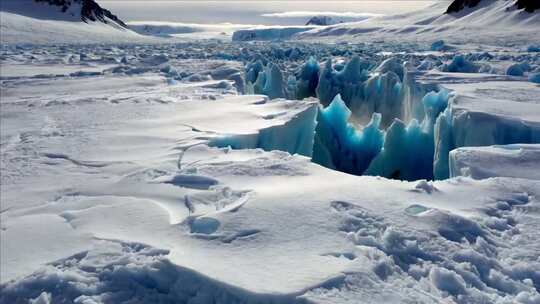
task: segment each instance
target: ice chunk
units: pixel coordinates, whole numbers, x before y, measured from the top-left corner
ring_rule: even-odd
[[[535,83],[539,83],[540,85],[540,73],[534,73],[530,75],[529,76],[529,81]]]
[[[319,81],[319,77],[320,69],[319,64],[314,57],[310,57],[308,61],[303,65],[297,76],[298,79],[296,93],[296,98],[303,99],[309,97],[316,97],[316,89]]]
[[[448,51],[454,49],[453,47],[446,44],[444,40],[439,40],[432,43],[430,49],[433,51]]]
[[[423,122],[423,127],[431,133],[434,131],[432,129],[435,123],[437,118],[446,108],[448,104],[449,96],[449,91],[443,88],[438,92],[432,91],[425,95],[422,101],[424,106],[425,118]]]
[[[267,151],[276,150],[286,151],[292,154],[299,154],[310,157],[313,151],[313,145],[317,113],[317,106],[314,102],[298,101],[291,101],[278,99],[267,103],[270,108],[273,104],[278,108],[278,105],[290,107],[289,113],[281,115],[269,115],[264,118],[269,122],[275,121],[272,125],[258,130],[254,133],[246,134],[228,135],[218,136],[210,141],[210,145],[220,147],[231,147],[234,149],[251,149],[260,148]]]
[[[263,93],[271,99],[281,98],[285,97],[285,91],[283,85],[283,77],[281,72],[278,66],[274,64],[270,63],[265,70],[266,76],[266,80],[265,85],[263,89]]]
[[[332,67],[332,60],[330,57],[326,62],[322,71],[320,74],[318,85],[316,89],[316,94],[319,99],[320,103],[324,106],[328,106],[330,103],[338,93],[337,88],[336,81],[335,76],[334,78],[335,73]]]
[[[447,292],[452,295],[456,296],[460,294],[466,294],[465,280],[455,272],[441,267],[433,267],[430,272],[429,277],[434,286],[440,290]]]
[[[399,120],[395,120],[387,132],[384,143],[384,147],[379,155],[374,159],[365,173],[367,175],[373,175],[405,180],[415,180],[424,178],[433,179],[433,166],[432,161],[434,152],[432,135],[424,130],[414,118],[407,127]]]
[[[36,298],[32,299],[30,299],[29,304],[50,304],[52,303],[51,294],[44,291]]]
[[[374,72],[382,74],[388,72],[393,72],[399,76],[400,81],[402,81],[404,76],[405,70],[401,61],[396,57],[392,57],[385,60],[376,68]]]
[[[444,64],[441,70],[444,72],[465,73],[474,73],[478,72],[479,67],[465,58],[466,57],[460,54],[461,55],[456,55],[449,64]]]
[[[529,47],[528,45],[527,51],[530,52],[540,52],[540,45],[530,45]]]
[[[365,84],[363,97],[354,99],[351,102],[350,106],[353,111],[360,120],[364,120],[373,113],[380,113],[382,116],[382,126],[385,127],[391,124],[394,118],[402,118],[402,107],[403,95],[402,84],[398,75],[392,71],[388,71],[383,74],[373,76],[366,81]]]
[[[254,83],[256,82],[260,72],[264,71],[264,67],[263,63],[259,60],[250,63],[246,66],[245,70],[245,74],[246,82]]]
[[[525,72],[530,70],[530,66],[526,63],[517,63],[509,66],[506,70],[506,75],[515,76],[523,76]]]

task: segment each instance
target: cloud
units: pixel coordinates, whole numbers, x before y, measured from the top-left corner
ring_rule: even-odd
[[[320,16],[327,16],[337,18],[364,19],[374,17],[382,16],[381,14],[367,13],[345,12],[334,12],[312,11],[291,11],[287,12],[273,13],[262,14],[261,17],[285,18],[294,18]]]

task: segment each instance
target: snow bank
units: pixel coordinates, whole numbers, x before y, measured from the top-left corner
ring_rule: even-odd
[[[500,176],[535,179],[540,179],[540,173],[538,169],[538,164],[540,164],[540,145],[536,144],[513,144],[511,145],[479,147],[464,147],[456,149],[450,152],[450,177],[461,176],[469,176],[473,178],[478,179]]]

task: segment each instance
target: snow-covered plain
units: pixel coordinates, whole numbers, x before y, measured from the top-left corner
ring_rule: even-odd
[[[92,36],[101,44],[52,44],[38,31],[11,41],[32,43],[2,43],[0,78],[0,205],[0,303],[540,303],[540,85],[534,81],[540,72],[540,47],[534,37],[497,35],[505,44],[479,45],[460,39],[427,36],[419,44],[400,39],[358,43],[325,43],[300,35],[309,41],[237,42],[217,40],[175,42],[112,28],[131,43],[112,43],[111,36]],[[85,35],[77,30],[70,31],[75,41]],[[11,19],[16,24],[25,17],[18,15]],[[65,30],[61,21],[48,21]]]

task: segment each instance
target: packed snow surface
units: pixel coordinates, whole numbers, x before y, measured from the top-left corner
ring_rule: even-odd
[[[459,16],[437,16],[433,8],[415,15],[373,17],[363,22],[331,26],[244,28],[220,34],[218,26],[192,31],[194,26],[159,23],[131,24],[138,33],[105,24],[42,18],[3,11],[0,83],[0,303],[521,303],[540,303],[540,156],[540,89],[537,79],[540,72],[539,43],[532,34],[538,15],[524,15],[505,1],[489,1]],[[492,42],[480,48],[467,30],[459,35],[460,21],[476,29],[489,26],[479,37]],[[369,43],[322,43],[319,39],[360,41],[368,31],[376,40]],[[231,35],[247,40],[263,38],[266,42],[232,42],[222,37]],[[402,25],[426,16],[410,31]],[[384,38],[396,34],[395,28],[405,29],[394,41]],[[192,41],[197,35],[220,40]],[[281,41],[300,38],[312,40],[308,43]],[[409,38],[425,30],[416,43]],[[501,17],[501,26],[489,23]]]

